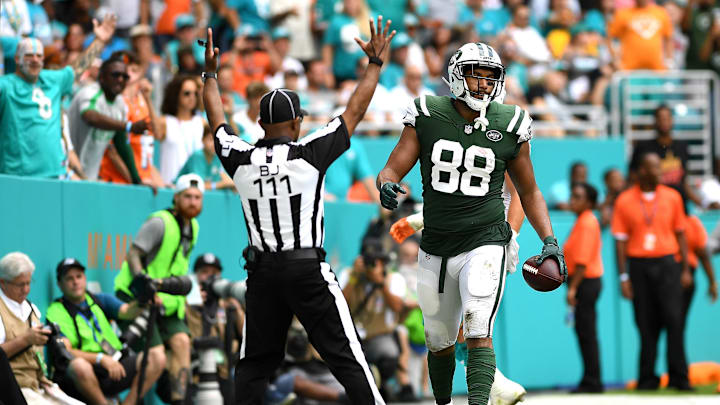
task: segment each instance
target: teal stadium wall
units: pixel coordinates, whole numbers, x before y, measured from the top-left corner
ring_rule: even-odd
[[[26,252],[37,265],[29,298],[44,312],[52,298],[59,294],[54,275],[55,265],[64,256],[75,256],[88,265],[87,277],[101,286],[104,291],[112,291],[113,280],[135,233],[150,212],[170,206],[172,191],[162,190],[156,195],[146,188],[83,182],[49,181],[0,175],[0,256],[15,250]],[[564,323],[566,311],[564,287],[549,293],[540,293],[528,288],[519,272],[509,277],[494,336],[498,365],[506,375],[531,389],[568,387],[580,380],[581,360],[573,330]],[[603,381],[612,384],[635,378],[637,372],[638,340],[630,303],[619,296],[611,235],[606,230],[603,236],[604,286],[598,305],[598,323]],[[566,178],[571,163],[581,159],[588,164],[591,183],[602,189],[601,174],[609,167],[624,167],[624,144],[621,139],[599,140],[586,139],[570,140],[537,139],[533,141],[532,154],[537,180],[541,190],[548,190],[554,182]],[[201,232],[193,256],[212,251],[220,257],[225,267],[224,276],[231,279],[245,279],[239,256],[247,240],[239,200],[233,193],[216,191],[206,193],[204,209],[199,218]],[[360,241],[368,222],[378,213],[378,208],[370,204],[326,203],[326,245],[331,263],[337,271],[350,264],[359,251]],[[706,294],[707,284],[704,275],[696,274],[697,287],[687,331],[688,361],[720,361],[720,324],[717,320],[720,305],[711,306]],[[352,142],[363,142],[375,172],[381,170],[397,138],[357,139]],[[521,260],[538,253],[542,244],[527,222],[519,237]],[[574,222],[574,215],[562,212],[550,212],[556,235],[562,241],[567,237]],[[419,173],[416,166],[406,179],[417,195],[421,189]],[[458,393],[465,392],[464,371],[458,366],[454,389]],[[700,217],[708,230],[713,228],[720,216],[713,214],[705,214]],[[660,348],[657,370],[664,370],[664,348]]]

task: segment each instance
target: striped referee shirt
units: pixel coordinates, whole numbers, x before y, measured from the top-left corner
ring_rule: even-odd
[[[310,248],[322,248],[324,239],[324,179],[327,168],[350,146],[349,135],[343,117],[337,117],[324,126],[296,142],[286,137],[259,140],[254,146],[240,139],[227,124],[221,125],[215,132],[215,150],[225,169],[231,177],[240,196],[250,244],[266,252]]]

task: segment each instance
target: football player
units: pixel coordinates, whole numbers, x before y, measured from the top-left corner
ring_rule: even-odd
[[[561,272],[566,277],[564,258],[552,230],[545,201],[536,184],[530,155],[531,119],[528,112],[519,107],[498,102],[503,92],[505,69],[495,49],[483,43],[468,43],[459,48],[449,60],[447,83],[454,97],[421,96],[409,104],[403,118],[405,127],[399,141],[377,179],[382,205],[389,210],[398,207],[397,194],[406,192],[399,183],[419,159],[423,186],[423,215],[424,227],[419,254],[418,299],[424,320],[430,378],[436,403],[441,405],[451,403],[452,379],[455,366],[454,346],[461,321],[468,350],[467,372],[468,400],[471,405],[487,404],[496,369],[492,338],[493,326],[505,284],[506,247],[512,238],[512,230],[505,217],[502,193],[507,170],[518,193],[524,213],[544,244],[538,262],[554,256],[560,264]]]

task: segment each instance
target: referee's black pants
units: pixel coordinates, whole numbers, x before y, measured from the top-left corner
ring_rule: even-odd
[[[660,332],[664,327],[667,334],[667,355],[669,379],[669,386],[677,388],[688,388],[688,371],[684,343],[684,318],[683,289],[681,283],[681,266],[670,255],[658,258],[629,258],[629,270],[633,291],[633,303],[635,319],[641,337],[641,349],[639,366],[638,389],[658,389],[659,379],[655,372],[658,340]]]
[[[235,373],[236,400],[238,404],[262,404],[268,382],[285,356],[287,333],[293,315],[297,316],[307,332],[310,342],[319,353],[337,379],[344,387],[349,398],[353,404],[384,404],[364,356],[347,304],[334,274],[327,263],[314,260],[275,261],[269,264],[264,264],[250,274],[247,280],[245,332]]]
[[[597,321],[596,304],[602,288],[602,283],[600,278],[584,278],[578,287],[576,296],[575,319],[575,330],[583,360],[584,371],[583,376],[578,388],[593,391],[602,390],[600,368],[599,349],[597,335]]]

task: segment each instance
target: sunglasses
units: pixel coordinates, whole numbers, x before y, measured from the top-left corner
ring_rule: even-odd
[[[128,80],[129,79],[129,75],[127,73],[121,72],[111,72],[110,74],[112,78],[116,79],[123,78],[124,80]]]

